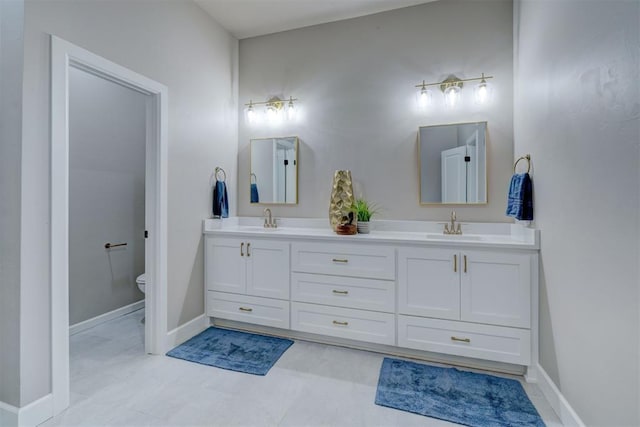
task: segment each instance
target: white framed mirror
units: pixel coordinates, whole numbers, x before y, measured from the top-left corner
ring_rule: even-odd
[[[298,139],[295,135],[291,137],[280,137],[253,139],[250,142],[250,177],[249,198],[251,204],[297,204],[298,194]]]
[[[419,182],[419,196],[420,204],[426,205],[439,204],[455,204],[474,205],[487,203],[487,160],[486,134],[487,122],[474,122],[420,127],[418,134]]]

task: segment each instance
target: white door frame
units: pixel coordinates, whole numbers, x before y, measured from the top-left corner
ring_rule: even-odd
[[[163,85],[52,35],[51,40],[51,257],[51,333],[52,338],[51,355],[53,416],[61,412],[70,404],[69,369],[69,105],[69,68],[74,67],[148,95],[147,107],[145,209],[145,224],[150,236],[145,242],[145,271],[147,276],[145,314],[145,352],[162,355],[166,350],[167,322],[167,173],[168,89]]]

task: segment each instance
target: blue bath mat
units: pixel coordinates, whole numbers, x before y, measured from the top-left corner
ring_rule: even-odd
[[[462,371],[452,368],[444,368],[395,359],[385,358],[382,365],[376,395],[375,404],[402,410],[473,427],[502,426],[524,426],[541,427],[545,425],[519,382],[515,380],[488,375]]]
[[[220,368],[257,375],[265,375],[288,348],[293,344],[292,340],[212,327],[210,327],[201,333],[168,352],[167,356],[173,357]]]

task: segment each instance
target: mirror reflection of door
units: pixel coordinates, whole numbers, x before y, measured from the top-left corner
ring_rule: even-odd
[[[467,155],[467,146],[462,146],[442,151],[441,154],[441,172],[442,176],[441,191],[443,203],[467,203],[467,164],[464,159]]]
[[[419,132],[420,190],[420,204],[477,204],[486,203],[486,122],[420,127]]]
[[[252,139],[251,144],[250,197],[250,203],[271,204],[297,204],[297,153],[298,141],[297,137],[276,137],[274,138]]]

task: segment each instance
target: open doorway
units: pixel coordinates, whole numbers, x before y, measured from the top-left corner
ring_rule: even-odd
[[[144,226],[142,243],[146,281],[144,348],[147,353],[162,354],[166,349],[167,324],[166,313],[167,202],[166,198],[167,176],[167,88],[160,84],[57,37],[52,36],[51,41],[51,269],[52,377],[53,416],[58,414],[69,405],[69,339],[70,313],[69,309],[70,257],[70,214],[76,206],[70,206],[70,188],[73,184],[70,158],[70,86],[74,75],[103,84],[107,83],[140,94],[144,110],[139,117],[144,117]],[[100,243],[102,252],[124,247],[105,248],[106,243],[121,244],[119,235]],[[86,227],[102,227],[97,218],[94,222],[87,220]]]
[[[146,104],[149,96],[73,66],[69,70],[69,319],[71,335],[92,328],[98,324],[143,309],[146,286],[144,238],[145,226],[145,176]],[[144,333],[139,343],[144,344]]]

